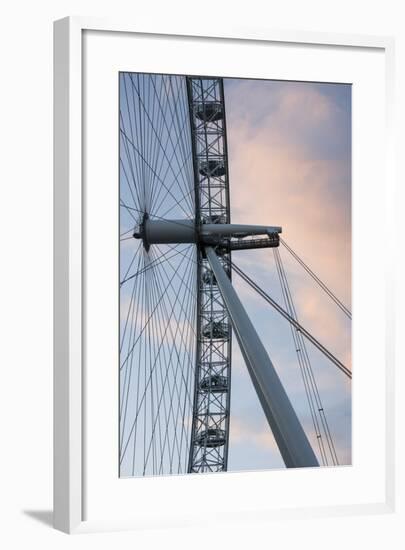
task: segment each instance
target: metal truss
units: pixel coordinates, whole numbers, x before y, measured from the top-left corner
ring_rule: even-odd
[[[220,291],[205,254],[203,246],[197,244],[197,346],[193,413],[188,472],[206,472],[225,471],[227,467],[229,436],[229,423],[231,376],[231,349],[232,331],[226,308]],[[187,77],[187,88],[192,139],[197,231],[205,224],[230,224],[229,185],[223,81],[219,78],[195,77]],[[219,259],[231,279],[231,253],[225,249]]]

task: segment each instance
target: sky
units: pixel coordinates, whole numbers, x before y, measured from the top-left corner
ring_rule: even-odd
[[[351,308],[351,89],[350,85],[225,79],[225,88],[232,222],[282,225],[282,237],[345,304]],[[284,466],[249,379],[236,342],[233,343],[233,362],[229,470],[243,470]],[[350,322],[282,247],[281,254],[295,300],[299,321],[347,366],[351,368],[351,347]],[[255,324],[300,419],[315,443],[303,386],[288,324],[234,275],[234,284]],[[343,374],[308,343],[308,349],[326,414],[341,465],[351,462],[351,399],[350,384]],[[232,259],[282,305],[282,300],[272,252],[265,250],[235,252]]]
[[[351,305],[351,87],[347,85],[235,79],[224,79],[228,151],[231,222],[282,226],[282,238],[350,309]],[[150,79],[133,75],[120,89],[121,125],[125,132],[121,137],[121,200],[143,210],[141,203],[146,201],[146,209],[164,217],[183,218],[191,206],[186,186],[193,187],[191,150],[185,123],[188,119],[187,105],[181,79],[156,79],[152,89]],[[233,338],[230,437],[228,471],[280,468],[284,465],[255,393],[235,338]],[[261,338],[315,450],[317,443],[289,324],[234,274],[233,283]],[[282,246],[279,251],[288,277],[300,323],[347,366],[351,368],[351,323]],[[351,464],[351,386],[343,373],[308,342],[307,348],[340,464]],[[239,266],[282,306],[283,301],[272,249],[233,252],[233,261]],[[129,406],[121,398],[121,409],[128,409],[129,419],[122,433],[132,443],[130,430],[135,413],[133,405],[137,399],[136,375],[141,385],[148,381],[148,351],[136,350],[138,355],[125,363],[121,380]],[[137,290],[138,316],[131,300],[135,280],[121,287],[121,336],[126,322],[138,332],[153,307],[145,292]],[[135,221],[140,220],[141,214],[125,207],[121,213],[121,279],[128,272],[137,244],[130,237]],[[167,308],[177,300],[177,287],[169,287],[169,278],[177,267],[181,276],[193,265],[192,253],[184,249],[188,262],[181,264],[184,254],[171,259],[171,266],[157,268],[162,293],[167,288]],[[144,198],[133,197],[128,184],[131,179],[142,180],[146,190],[165,186],[159,198],[148,190]],[[138,423],[148,426],[151,405],[156,407],[156,399],[143,400]],[[158,349],[160,325],[156,323],[156,335],[152,328],[144,344]],[[170,325],[171,333],[186,358],[185,346],[176,334],[176,324],[162,320],[162,326]],[[169,126],[159,122],[159,110],[153,102],[156,96],[163,105],[162,112],[172,120]],[[128,329],[123,341],[124,356],[133,346]],[[186,380],[191,380],[193,360],[191,356],[185,371]],[[131,471],[131,457],[127,456],[122,472],[126,475]],[[166,152],[159,155],[156,140],[166,143]],[[155,371],[155,394],[163,384]],[[189,413],[182,419],[188,431],[191,423]],[[180,318],[185,310],[180,302],[176,313]],[[180,170],[184,181],[179,183],[175,176]],[[136,445],[144,453],[142,440],[138,438]],[[161,353],[169,356],[172,345]],[[186,326],[185,314],[179,323]],[[145,371],[138,374],[141,362]],[[146,166],[144,161],[149,153],[150,159]],[[168,439],[174,438],[170,427]],[[188,434],[180,440],[185,445]],[[168,166],[169,157],[175,169]],[[179,148],[176,136],[182,139]]]

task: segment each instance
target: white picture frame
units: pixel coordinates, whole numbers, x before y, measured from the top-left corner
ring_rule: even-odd
[[[55,256],[54,279],[55,326],[54,337],[54,524],[56,528],[69,533],[111,529],[134,529],[146,526],[194,524],[197,518],[168,510],[167,515],[157,514],[147,503],[144,516],[106,517],[101,510],[96,517],[86,518],[84,512],[89,500],[84,487],[89,475],[87,446],[90,433],[84,418],[87,414],[83,402],[89,389],[83,368],[87,336],[83,320],[84,301],[83,296],[84,267],[89,249],[83,235],[88,202],[84,201],[83,179],[86,151],[83,151],[83,86],[85,81],[88,59],[85,63],[84,38],[86,33],[107,33],[123,36],[136,36],[144,39],[187,40],[193,37],[198,43],[209,44],[219,40],[230,47],[239,44],[263,45],[268,44],[299,48],[313,48],[314,61],[318,51],[329,52],[378,52],[383,59],[384,73],[383,80],[378,83],[384,91],[384,104],[380,106],[384,115],[385,132],[383,158],[384,197],[386,202],[386,228],[393,224],[394,198],[392,129],[393,57],[394,44],[392,38],[256,30],[246,29],[227,34],[211,29],[175,29],[139,28],[129,23],[73,17],[55,22],[54,62],[55,101],[54,106],[55,134],[54,163],[54,216]],[[309,513],[316,515],[340,515],[390,512],[394,510],[395,493],[394,436],[394,400],[385,398],[384,403],[384,420],[380,430],[386,434],[382,460],[380,498],[364,493],[364,497],[345,502],[344,498],[334,504],[317,503],[316,499],[304,508],[299,502],[286,506],[268,508],[259,498],[257,506],[247,511],[236,504],[234,510],[230,509],[225,519],[266,519],[274,517],[303,517]],[[391,336],[394,317],[391,282],[387,273],[385,280],[387,292],[381,304],[385,314],[380,318],[386,321],[385,363],[380,374],[384,376],[385,397],[394,395],[394,360],[393,341]],[[232,493],[232,485],[239,491],[247,490],[248,485],[255,486],[250,496],[258,491],[263,473],[248,473],[222,477],[224,486]],[[202,480],[169,479],[157,481],[150,479],[141,480],[144,488],[148,483],[151,490],[159,492],[165,483],[165,491],[181,490],[187,484],[209,483],[207,477]],[[146,53],[141,70],[145,70],[148,61]],[[387,247],[393,261],[392,249]]]

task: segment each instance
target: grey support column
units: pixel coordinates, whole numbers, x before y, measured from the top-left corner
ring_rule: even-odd
[[[213,248],[206,246],[205,251],[223,298],[244,359],[254,386],[286,466],[290,468],[299,467],[317,467],[319,463],[271,361],[260,339],[221,264]]]

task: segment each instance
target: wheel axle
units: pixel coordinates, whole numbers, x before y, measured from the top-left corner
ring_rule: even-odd
[[[198,244],[203,245],[232,247],[235,242],[235,248],[257,248],[273,246],[278,246],[278,234],[282,231],[281,227],[273,226],[250,225],[217,223],[203,223],[198,226],[194,220],[151,220],[146,212],[133,234],[133,238],[142,239],[145,250],[149,250],[151,244]],[[257,235],[266,236],[261,239],[245,239]]]

